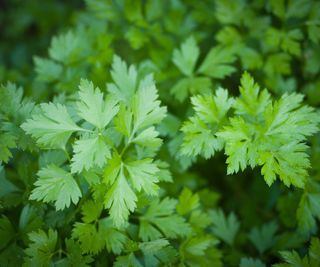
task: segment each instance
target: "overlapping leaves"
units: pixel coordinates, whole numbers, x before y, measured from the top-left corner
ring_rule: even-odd
[[[182,147],[182,154],[195,155],[201,154],[207,158],[212,156],[215,150],[221,150],[224,142],[229,174],[243,170],[248,166],[262,166],[261,172],[269,186],[275,181],[277,176],[288,186],[292,184],[303,188],[308,174],[307,169],[311,166],[306,152],[307,148],[305,142],[307,137],[315,134],[318,130],[320,120],[319,115],[312,107],[302,105],[303,96],[299,94],[285,94],[278,100],[272,102],[270,94],[266,90],[260,91],[259,87],[248,73],[244,73],[241,79],[240,95],[233,104],[221,89],[217,91],[216,98],[204,96],[195,96],[192,100],[196,114],[181,128],[185,135]],[[224,117],[232,105],[235,115],[229,118],[229,124],[221,127]],[[220,117],[216,110],[221,111]]]
[[[143,192],[148,195],[157,195],[160,170],[152,157],[162,142],[154,126],[161,122],[166,114],[166,108],[160,106],[157,90],[154,83],[152,75],[148,75],[139,81],[134,66],[129,67],[127,74],[127,65],[120,58],[115,57],[112,74],[115,83],[108,85],[109,94],[105,96],[99,88],[95,88],[92,82],[82,79],[79,86],[79,95],[75,105],[68,106],[57,103],[40,104],[40,113],[35,114],[23,124],[22,128],[36,139],[39,145],[49,148],[59,148],[68,154],[66,144],[73,135],[76,139],[73,143],[73,155],[71,159],[70,170],[72,174],[78,174],[95,169],[105,169],[103,182],[108,186],[104,197],[105,207],[109,209],[112,220],[116,226],[121,226],[127,221],[129,213],[135,211],[137,199],[136,192]],[[39,180],[34,184],[38,187],[33,191],[31,198],[48,202],[55,202],[56,208],[61,209],[70,205],[70,198],[74,204],[78,202],[81,192],[74,177],[67,171],[53,165],[39,171]],[[135,145],[147,150],[145,155],[137,152]],[[126,81],[123,76],[131,77]],[[129,85],[134,87],[127,91]]]

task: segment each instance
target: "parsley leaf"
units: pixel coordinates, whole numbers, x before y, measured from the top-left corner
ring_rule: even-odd
[[[123,100],[127,103],[129,103],[135,91],[138,84],[137,80],[138,76],[136,69],[133,65],[129,66],[117,56],[114,56],[112,66],[111,75],[115,84],[109,82],[108,87],[108,91],[115,95],[119,100]]]
[[[30,232],[29,236],[31,243],[27,249],[25,249],[26,258],[25,259],[26,266],[50,266],[52,253],[55,251],[56,246],[58,237],[58,233],[50,228],[47,235],[43,230],[39,230],[36,232]]]
[[[54,165],[50,165],[45,168],[41,169],[38,173],[39,179],[35,183],[36,188],[31,193],[30,199],[35,200],[41,200],[44,202],[54,202],[56,210],[61,210],[65,208],[70,206],[71,202],[77,204],[82,194],[79,187],[77,183],[74,179],[71,174],[60,168]]]
[[[182,154],[190,156],[202,155],[206,158],[209,158],[214,155],[215,151],[220,151],[223,147],[223,141],[215,135],[218,130],[225,122],[226,117],[228,110],[232,107],[233,99],[228,97],[228,92],[220,87],[216,92],[215,96],[208,95],[202,96],[193,96],[191,99],[192,104],[196,114],[183,124],[181,129],[184,134],[183,145],[182,143],[181,150]]]
[[[219,210],[211,210],[209,213],[212,219],[213,225],[212,230],[215,235],[220,238],[225,242],[230,245],[233,245],[236,235],[239,230],[240,226],[240,224],[237,218],[234,213],[230,213],[227,218],[224,213],[221,209],[217,209]]]
[[[205,255],[205,251],[211,246],[218,243],[218,240],[216,240],[211,236],[207,235],[205,236],[193,237],[187,240],[181,245],[181,249],[183,252],[183,254],[191,254],[193,256],[203,256]],[[189,256],[185,255],[184,257],[188,257]]]
[[[308,179],[302,195],[300,200],[296,215],[298,222],[299,229],[303,232],[309,232],[313,231],[316,227],[316,218],[319,217],[320,211],[319,200],[320,202],[320,186],[317,182],[312,179]]]
[[[93,167],[97,166],[98,167],[103,167],[107,159],[111,157],[110,147],[106,144],[102,136],[95,134],[90,135],[82,137],[82,138],[76,141],[73,147],[74,151],[74,155],[72,159],[71,170],[74,174],[76,172],[80,172],[83,170],[88,170]]]
[[[227,160],[228,166],[228,173],[238,172],[239,168],[243,171],[247,165],[254,167],[258,165],[262,166],[261,171],[268,185],[272,184],[278,175],[285,185],[289,186],[292,184],[298,187],[304,187],[305,182],[308,175],[307,169],[310,165],[308,156],[305,151],[307,147],[304,143],[307,137],[317,132],[320,120],[318,115],[313,108],[306,106],[301,106],[302,96],[298,94],[283,95],[280,100],[272,102],[269,94],[264,90],[261,94],[259,91],[259,86],[255,84],[251,76],[246,73],[242,76],[240,89],[241,95],[234,104],[235,112],[241,116],[230,118],[230,125],[219,131],[216,135],[225,141],[225,152],[228,156]],[[251,101],[251,96],[256,101]]]
[[[94,89],[93,83],[87,80],[81,79],[79,87],[80,91],[79,92],[80,101],[77,102],[78,112],[81,117],[99,129],[102,129],[106,127],[119,110],[119,106],[117,105],[118,101],[114,97],[110,96],[104,99],[103,94],[98,88]]]
[[[191,190],[187,188],[184,188],[179,197],[179,201],[177,205],[177,210],[180,215],[185,215],[187,214],[198,207],[200,205],[199,201],[199,197],[198,194],[192,194]]]
[[[276,264],[272,266],[277,267],[284,267],[297,266],[308,267],[319,266],[320,262],[320,242],[318,238],[312,238],[311,240],[311,244],[310,246],[308,255],[307,255],[302,258],[299,255],[296,251],[281,251],[280,254],[282,258],[286,263],[284,264]]]
[[[89,267],[91,262],[93,262],[93,258],[89,255],[83,255],[83,250],[82,252],[81,247],[78,242],[73,241],[75,240],[70,239],[66,239],[66,241],[65,241],[68,254],[67,255],[67,264],[70,266]]]
[[[153,163],[151,159],[145,159],[141,160],[131,161],[125,162],[125,167],[128,173],[133,187],[139,192],[142,188],[146,194],[151,195],[157,195],[159,187],[155,184],[159,181],[157,175],[159,171],[159,169],[155,163]]]
[[[134,96],[132,106],[134,126],[134,132],[157,123],[161,122],[166,115],[167,110],[166,107],[160,107],[160,102],[158,99],[158,95],[157,90],[154,83],[153,78],[150,74],[142,81],[137,92]]]
[[[6,247],[9,242],[14,238],[15,231],[12,224],[8,218],[6,216],[2,215],[2,216],[0,219],[0,231],[1,241],[0,248],[1,250]]]
[[[36,138],[38,143],[42,145],[55,148],[59,148],[64,147],[73,132],[78,131],[82,131],[83,129],[76,125],[70,116],[68,112],[66,107],[60,104],[49,103],[47,104],[45,103],[40,105],[40,114],[34,114],[31,119],[29,119],[24,123],[21,126],[26,132]]]
[[[198,47],[194,38],[193,37],[189,37],[183,44],[182,42],[181,49],[179,50],[175,49],[173,52],[173,61],[174,63],[184,75],[189,76],[193,73],[195,66],[196,63],[200,53],[200,51]]]
[[[187,236],[190,232],[190,226],[185,222],[184,218],[174,213],[175,208],[177,203],[175,199],[166,198],[161,201],[155,199],[150,205],[144,214],[139,218],[140,220],[139,236],[143,241],[152,240],[165,236],[171,238],[175,238],[179,236]]]
[[[274,222],[272,222],[268,224],[264,224],[260,229],[258,228],[254,228],[250,231],[249,236],[249,238],[258,250],[260,254],[264,253],[266,250],[271,248],[276,241],[276,237],[275,234],[278,228],[278,225]]]
[[[129,213],[134,211],[136,207],[137,197],[128,182],[124,173],[123,166],[116,166],[113,171],[117,173],[115,178],[114,176],[115,181],[112,184],[110,188],[105,196],[105,207],[110,209],[110,215],[116,227],[120,227],[127,221]],[[117,168],[119,170],[114,170]],[[110,180],[107,181],[110,183]]]
[[[37,79],[41,81],[50,82],[59,80],[63,70],[62,66],[58,63],[57,63],[52,60],[38,57],[34,57],[35,69],[35,70],[37,74]]]
[[[106,248],[110,252],[112,252],[116,254],[120,254],[127,239],[127,237],[120,231],[114,228],[112,222],[110,218],[104,218],[95,222],[95,224],[91,223],[82,223],[78,222],[76,223],[72,234],[73,238],[78,239],[81,247],[83,251],[88,253],[95,254],[99,253],[102,249]]]
[[[258,259],[248,258],[242,258],[240,262],[240,266],[238,267],[266,267],[266,265]]]
[[[216,79],[221,79],[231,74],[237,70],[231,65],[236,59],[232,52],[229,50],[225,48],[218,46],[211,49],[203,62],[200,66],[197,72],[204,74]]]
[[[157,148],[158,147],[162,144],[162,141],[159,137],[158,139],[159,134],[155,129],[155,127],[153,126],[144,130],[137,135],[132,141],[133,142],[142,146],[149,147],[153,147]]]
[[[6,163],[7,163],[12,154],[10,150],[11,149],[16,147],[16,138],[13,136],[7,133],[0,133],[0,162],[2,161]]]

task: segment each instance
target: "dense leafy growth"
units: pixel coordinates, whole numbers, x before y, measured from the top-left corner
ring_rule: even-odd
[[[282,267],[291,266],[320,267],[320,243],[319,239],[320,197],[320,2],[311,0],[242,1],[224,0],[184,1],[129,1],[125,0],[45,1],[34,0],[24,3],[14,0],[0,4],[0,52],[0,266],[132,266],[199,266]]]

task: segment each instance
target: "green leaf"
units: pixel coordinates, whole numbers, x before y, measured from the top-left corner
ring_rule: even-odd
[[[2,216],[0,219],[0,233],[1,241],[0,248],[1,250],[5,248],[8,244],[14,237],[15,233],[15,228],[14,230],[13,226],[10,221],[6,216],[2,215]]]
[[[83,54],[87,48],[86,46],[88,42],[84,39],[85,35],[82,31],[77,32],[69,31],[67,33],[56,36],[52,38],[51,43],[49,49],[49,54],[51,58],[55,60],[64,64],[68,64],[76,62],[80,60]]]
[[[227,218],[224,213],[221,209],[217,209],[219,210],[211,210],[209,213],[212,219],[213,225],[212,230],[214,234],[225,242],[230,245],[233,245],[236,235],[240,227],[240,224],[237,218],[234,213],[230,213]]]
[[[127,236],[124,233],[124,232],[114,228],[112,220],[109,219],[111,218],[104,218],[99,221],[99,235],[103,237],[104,239],[107,250],[115,254],[120,254],[123,250],[125,244],[127,240]]]
[[[251,70],[259,69],[261,68],[263,64],[263,60],[262,56],[258,51],[253,48],[245,46],[241,47],[239,47],[239,49],[235,52],[237,52],[237,56],[239,56],[241,60],[243,67],[243,69]]]
[[[192,156],[201,155],[207,159],[213,156],[215,152],[220,150],[223,148],[223,144],[222,140],[213,135],[212,131],[200,118],[196,117],[191,117],[188,121],[183,124],[181,131],[184,132],[183,142],[181,146],[181,153],[190,157]]]
[[[189,222],[195,232],[200,233],[209,226],[211,225],[211,221],[212,221],[208,213],[197,209],[192,212],[189,219]]]
[[[126,137],[129,137],[131,133],[132,123],[132,112],[125,107],[125,105],[120,105],[120,110],[115,118],[115,123],[116,129]]]
[[[235,27],[231,26],[226,26],[222,28],[221,28],[217,34],[216,33],[215,39],[221,44],[228,47],[235,48],[242,48],[243,46],[242,41],[243,43],[243,37],[240,33]]]
[[[190,156],[202,155],[206,158],[209,158],[214,155],[215,151],[220,151],[223,147],[223,141],[215,134],[224,123],[225,118],[233,102],[233,99],[228,97],[228,92],[220,87],[216,92],[215,96],[206,95],[204,96],[195,96],[191,98],[192,105],[195,111],[195,116],[191,117],[189,121],[185,122],[181,129],[185,133],[181,150],[182,154]]]
[[[77,222],[74,226],[72,234],[72,237],[79,240],[81,248],[85,253],[96,254],[100,252],[103,248],[104,246],[104,242],[103,237],[99,234],[98,233],[95,225],[94,224],[90,224]]]
[[[180,250],[181,251],[185,254],[189,254],[195,256],[205,256],[205,252],[209,247],[214,245],[218,243],[216,239],[209,235],[194,237],[193,237],[189,239],[182,243]],[[184,257],[189,257],[186,255],[184,255]]]
[[[192,191],[189,189],[185,187],[181,193],[179,197],[179,201],[177,205],[177,210],[180,215],[185,215],[197,208],[200,204],[199,202],[199,198],[198,194],[192,194]]]
[[[153,78],[150,74],[142,81],[138,90],[133,99],[132,108],[134,119],[134,128],[133,132],[134,132],[152,125],[161,122],[166,115],[167,110],[166,107],[160,107],[160,102],[158,99],[158,95],[157,90],[154,83]]]
[[[73,230],[72,237],[79,240],[81,248],[84,252],[94,254],[98,254],[102,249],[106,248],[110,252],[117,254],[120,254],[123,249],[125,243],[127,238],[122,232],[114,228],[111,218],[103,218],[103,219],[95,221],[94,224],[88,223],[81,223],[77,222]]]
[[[291,65],[290,67],[291,60],[291,56],[285,53],[275,53],[269,55],[266,60],[263,69],[267,76],[272,77],[277,76],[275,75],[280,74],[287,75],[291,73]]]
[[[93,262],[93,258],[89,255],[83,255],[83,252],[79,243],[71,239],[66,239],[65,244],[66,242],[67,254],[67,259],[68,257],[67,265],[70,266],[89,267],[91,262]]]
[[[296,56],[300,56],[301,52],[301,49],[299,41],[302,41],[304,38],[303,33],[299,30],[301,29],[295,29],[288,31],[283,37],[283,38],[281,46],[282,50]]]
[[[165,239],[157,239],[159,240],[155,240],[148,242],[144,242],[139,244],[139,248],[146,254],[152,254],[158,252],[158,250],[159,250],[169,245],[169,242]]]
[[[26,100],[23,100],[23,89],[15,84],[10,82],[9,82],[5,85],[1,84],[0,89],[0,111],[8,117],[14,116],[15,113],[16,115],[25,103],[26,105]]]
[[[312,238],[311,241],[311,243],[309,251],[310,266],[315,266],[320,265],[320,240],[317,238]]]
[[[26,266],[49,266],[52,264],[51,260],[52,253],[54,253],[56,246],[58,237],[58,233],[50,228],[47,234],[41,229],[36,232],[32,232],[28,235],[31,242],[28,248],[25,249],[26,256],[25,261]]]
[[[267,32],[267,43],[272,47],[278,48],[279,47],[284,51],[296,56],[300,56],[301,52],[300,44],[299,41],[303,40],[303,35],[301,31],[298,29],[291,30],[287,32],[283,32],[274,28],[269,28]]]
[[[159,133],[154,129],[156,128],[152,126],[144,130],[137,135],[132,141],[133,142],[142,146],[154,148],[158,148],[162,143],[162,141],[159,137],[158,139]]]
[[[242,21],[242,17],[244,16],[246,7],[245,2],[239,1],[236,2],[231,0],[217,0],[215,3],[215,8],[216,16],[218,20],[221,24],[238,24]]]
[[[50,165],[45,168],[41,169],[38,173],[39,179],[35,183],[36,188],[32,192],[29,199],[36,200],[41,200],[46,203],[50,202],[54,202],[56,210],[62,210],[65,208],[70,206],[71,202],[77,204],[82,194],[79,187],[77,183],[74,179],[71,174],[60,168],[54,165]]]
[[[281,251],[279,252],[281,256],[281,258],[288,264],[276,264],[272,266],[277,267],[288,267],[292,266],[303,267],[310,267],[319,266],[320,262],[320,242],[318,238],[312,238],[309,250],[308,255],[304,256],[304,258],[301,258],[299,254],[295,251]]]
[[[320,118],[317,112],[312,108],[308,106],[300,106],[303,98],[301,94],[284,94],[279,101],[271,102],[270,96],[266,91],[260,92],[259,87],[254,81],[249,74],[244,73],[241,80],[241,95],[234,104],[236,114],[240,116],[230,118],[230,125],[226,126],[215,135],[225,141],[225,153],[227,156],[228,170],[228,174],[244,170],[249,164],[252,168],[258,165],[262,166],[261,172],[269,186],[274,182],[277,176],[288,186],[293,185],[303,188],[308,174],[307,170],[310,166],[308,155],[306,152],[307,148],[305,141],[307,137],[316,133],[319,129],[319,122]]]
[[[143,256],[138,258],[144,263],[141,265],[135,256],[131,252],[129,255],[125,256],[118,257],[116,262],[117,266],[136,266],[135,263],[138,266],[149,266],[153,267],[160,266],[168,264],[171,264],[175,262],[176,254],[177,254],[175,249],[169,245],[169,242],[165,239],[158,239],[153,241],[137,243],[132,241],[127,246],[129,251],[135,252],[139,250],[142,252]],[[134,262],[132,261],[133,259],[138,261]]]
[[[55,148],[59,148],[64,147],[73,132],[78,131],[82,131],[83,129],[77,126],[71,118],[65,106],[59,104],[49,103],[47,104],[45,103],[40,105],[40,111],[38,114],[34,114],[31,119],[29,119],[24,123],[21,126],[26,132],[36,138],[38,143],[42,145]]]
[[[144,241],[152,240],[160,238],[164,236],[170,238],[175,238],[179,236],[186,236],[190,233],[190,229],[189,225],[185,222],[184,218],[174,213],[175,208],[177,203],[175,199],[166,198],[161,201],[155,199],[150,205],[144,214],[144,215],[139,218],[140,220],[139,237]]]
[[[118,256],[116,259],[115,264],[114,262],[114,267],[120,267],[124,266],[131,267],[142,267],[142,266],[138,260],[133,253],[130,253],[130,254],[123,256]]]
[[[179,79],[171,89],[171,93],[175,96],[175,98],[181,102],[185,101],[189,94],[193,95],[198,94],[207,94],[211,92],[211,82],[210,78],[206,77],[197,77],[191,76],[191,77]]]
[[[81,101],[77,102],[78,114],[85,120],[100,129],[102,129],[106,127],[117,113],[118,113],[119,109],[118,102],[113,96],[109,96],[104,99],[104,96],[98,88],[94,88],[93,83],[85,79],[81,79],[79,87],[80,91],[79,92],[79,97]]]
[[[155,163],[156,163],[159,170],[157,173],[157,178],[158,176],[159,181],[168,182],[172,182],[172,173],[170,171],[169,166],[170,166],[167,162],[159,160],[156,160]]]
[[[271,10],[274,14],[280,18],[284,18],[286,10],[285,9],[285,1],[283,0],[271,0],[270,5],[271,3]]]
[[[240,265],[239,267],[266,267],[266,265],[258,259],[248,258],[241,258]]]
[[[5,133],[0,133],[0,162],[2,161],[6,163],[8,162],[8,161],[12,156],[12,154],[10,150],[11,149],[16,147],[16,138],[13,136],[9,134]]]
[[[290,266],[305,267],[309,267],[309,266],[308,262],[305,261],[300,258],[299,254],[295,251],[290,252],[288,251],[281,251],[283,252],[279,252],[281,256],[286,263],[288,263],[288,265],[281,265],[278,267],[283,266]],[[279,265],[274,265],[275,267]]]
[[[63,69],[61,65],[49,59],[46,59],[38,57],[34,57],[35,69],[35,70],[37,74],[37,79],[41,81],[48,82],[56,81],[60,79]]]
[[[228,96],[228,91],[222,88],[218,88],[216,91],[214,96],[204,95],[206,96],[195,96],[191,98],[191,102],[195,111],[197,116],[202,120],[207,123],[214,123],[218,124],[222,122],[233,103],[234,99]]]
[[[128,218],[130,212],[134,211],[136,207],[137,197],[133,190],[131,188],[125,176],[122,167],[117,177],[105,196],[105,207],[109,209],[110,215],[116,227],[120,227],[125,224]]]
[[[177,255],[177,251],[171,246],[163,246],[163,247],[159,249],[153,253],[145,253],[144,256],[144,260],[145,266],[157,266],[174,264],[176,261]],[[163,240],[162,243],[164,243]],[[157,241],[159,240],[154,240]],[[150,241],[153,242],[155,241]]]
[[[148,36],[142,31],[141,30],[136,28],[137,27],[129,27],[129,29],[126,33],[125,36],[131,45],[132,48],[135,49],[139,49],[143,47],[149,40]]]
[[[315,111],[315,109],[309,106],[302,106],[303,95],[294,93],[289,95],[284,93],[280,100],[276,101],[268,106],[265,113],[267,128],[268,128],[267,135],[276,135],[287,139],[290,138],[290,140],[302,141],[306,140],[306,137],[310,136],[318,132],[320,120],[319,113]]]
[[[261,254],[272,247],[276,241],[276,237],[275,234],[278,228],[278,225],[274,222],[272,222],[268,224],[264,224],[261,228],[254,228],[250,231],[249,236],[250,241],[253,243],[259,252]]]
[[[86,7],[87,7],[89,11],[93,12],[96,17],[103,19],[113,19],[115,16],[116,15],[113,11],[113,9],[112,2],[106,2],[98,0],[85,0]]]
[[[104,171],[104,182],[108,185],[112,185],[118,176],[119,173],[122,166],[122,160],[120,156],[117,152],[114,152],[111,159],[109,161]]]
[[[313,108],[306,106],[301,107],[302,95],[294,94],[288,95],[284,94],[280,100],[268,106],[265,113],[266,126],[267,128],[266,135],[270,143],[275,146],[272,148],[268,148],[260,154],[259,165],[263,165],[262,172],[265,177],[266,181],[269,185],[276,179],[276,175],[279,175],[280,179],[288,186],[292,184],[303,188],[308,174],[307,170],[310,166],[308,156],[305,152],[307,148],[305,144],[300,142],[305,141],[307,137],[317,132],[319,128],[319,117]],[[279,147],[279,143],[283,144]]]
[[[138,85],[138,80],[137,82],[138,75],[134,64],[127,68],[127,64],[123,61],[118,56],[114,56],[112,66],[111,75],[115,84],[108,84],[108,91],[117,97],[117,99],[125,101],[127,103],[129,103],[131,99],[135,92],[136,88]]]
[[[25,254],[22,248],[16,244],[13,244],[1,251],[0,258],[0,262],[1,266],[29,266],[27,264],[23,265],[23,258],[25,255]],[[29,265],[31,267],[33,266],[31,264],[31,266]]]
[[[229,50],[220,46],[218,46],[211,49],[203,62],[197,71],[198,72],[209,76],[215,79],[221,79],[231,74],[236,71],[235,67],[231,65],[236,59],[232,52]]]
[[[74,151],[74,155],[72,159],[71,168],[71,172],[74,173],[79,172],[79,173],[83,170],[88,170],[93,167],[103,167],[107,160],[107,159],[111,157],[110,147],[106,143],[101,135],[93,134],[91,135],[82,137],[82,138],[76,141],[73,147]]]
[[[110,208],[110,214],[113,219],[116,226],[119,227],[123,225],[127,220],[129,213],[135,211],[137,198],[133,189],[139,192],[142,191],[146,194],[156,196],[159,188],[157,184],[159,180],[158,175],[160,171],[157,165],[153,160],[148,158],[140,160],[135,160],[129,159],[123,162],[118,154],[115,152],[112,158],[106,168],[104,174],[104,181],[106,184],[111,186],[105,197],[105,204],[107,208]]]
[[[261,152],[259,156],[259,165],[263,165],[261,172],[266,182],[270,186],[276,179],[277,174],[286,186],[290,186],[292,184],[298,187],[303,188],[305,184],[308,174],[307,170],[310,166],[308,156],[305,152],[307,148],[305,144],[292,142],[282,146],[276,150]]]
[[[316,227],[316,218],[318,218],[320,214],[320,188],[320,184],[311,179],[309,179],[306,184],[304,190],[303,194],[301,197],[297,211],[296,216],[298,223],[299,229],[303,232],[309,232],[313,231]]]
[[[82,216],[83,214],[82,220],[86,223],[90,223],[95,221],[100,217],[103,207],[103,205],[92,200],[87,200],[82,206]]]
[[[267,106],[271,101],[270,99],[270,95],[266,89],[260,92],[260,88],[258,84],[254,80],[249,73],[245,72],[244,73],[241,78],[240,85],[239,89],[241,94],[239,98],[235,102],[234,107],[236,113],[240,115],[247,114],[253,116],[257,116],[262,114],[265,110]]]
[[[295,1],[289,1],[288,3],[287,10],[285,15],[286,19],[293,18],[301,18],[305,17],[308,13],[310,9],[311,5],[312,2],[311,2],[307,0],[297,0]]]
[[[219,131],[216,135],[221,138],[225,141],[225,153],[228,157],[226,161],[228,165],[227,169],[228,175],[239,171],[239,169],[243,170],[249,165],[253,168],[257,163],[257,152],[258,146],[257,141],[252,140],[251,136],[252,136],[255,130],[253,126],[246,123],[242,117],[231,117],[230,120],[230,126],[224,126],[223,130]]]
[[[34,143],[32,141],[31,137],[27,136],[20,126],[28,117],[29,119],[31,113],[34,109],[34,103],[28,99],[23,97],[23,91],[22,87],[18,88],[15,84],[8,82],[6,86],[0,85],[0,112],[3,114],[0,114],[1,127],[0,127],[3,132],[0,143],[0,147],[2,147],[2,155],[3,161],[7,161],[10,156],[8,149],[15,147],[20,148],[24,150],[27,148],[33,151],[34,147]],[[17,144],[13,147],[13,141]]]
[[[13,201],[13,203],[20,203],[21,199],[20,190],[12,181],[7,178],[5,174],[5,170],[3,165],[0,165],[0,207],[2,208],[6,206],[11,206]]]
[[[40,154],[39,159],[39,168],[42,168],[47,166],[48,165],[53,164],[57,166],[60,166],[64,164],[67,160],[67,155],[64,150],[58,149],[60,150],[49,150],[44,152]]]
[[[180,50],[176,49],[173,52],[173,59],[172,59],[174,63],[184,75],[188,76],[192,75],[193,71],[194,71],[195,65],[199,56],[200,52],[195,40],[193,37],[189,37],[184,43],[182,43]]]
[[[134,189],[138,191],[138,192],[142,190],[147,194],[150,195],[157,195],[159,187],[156,183],[159,181],[157,175],[159,171],[159,169],[156,164],[152,162],[152,159],[145,159],[141,160],[131,161],[125,162],[125,167],[128,172],[131,183]]]

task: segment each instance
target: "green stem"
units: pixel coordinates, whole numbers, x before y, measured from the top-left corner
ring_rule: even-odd
[[[70,163],[71,161],[71,159],[68,152],[67,151],[65,147],[62,148],[62,149],[67,158]]]
[[[122,150],[120,154],[120,157],[122,157],[126,150],[130,147],[131,143],[136,131],[135,128],[131,131],[133,132],[131,133],[126,144]]]
[[[70,223],[74,218],[76,215],[81,209],[83,202],[89,197],[90,193],[90,191],[88,191],[81,199],[77,205],[76,209],[66,217],[66,224]]]
[[[106,136],[101,133],[101,134],[99,135],[103,137],[105,142],[109,145],[110,145],[113,150],[117,151],[117,149],[114,145],[112,141]]]

